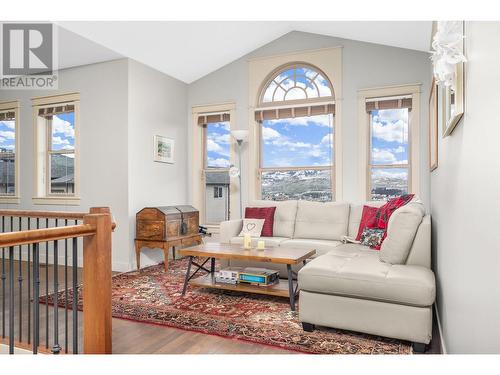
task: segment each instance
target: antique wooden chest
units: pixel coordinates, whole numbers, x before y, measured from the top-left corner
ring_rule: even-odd
[[[175,247],[181,247],[192,246],[201,243],[201,236],[199,233],[199,212],[194,207],[187,205],[179,206],[146,207],[136,214],[136,236],[135,240],[136,250],[137,268],[140,268],[140,254],[142,247],[155,248],[163,249],[165,256],[165,269],[168,270],[168,251],[172,246],[173,252],[173,256],[175,259]]]

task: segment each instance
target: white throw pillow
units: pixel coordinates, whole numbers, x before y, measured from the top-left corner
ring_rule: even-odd
[[[243,221],[242,231],[240,232],[239,236],[243,236],[246,234],[248,234],[253,237],[260,237],[262,232],[263,224],[264,226],[265,219],[252,219],[245,218]]]
[[[392,264],[405,264],[419,226],[425,214],[425,209],[422,203],[413,201],[394,211],[388,222],[387,235],[381,246],[379,257],[381,261]]]

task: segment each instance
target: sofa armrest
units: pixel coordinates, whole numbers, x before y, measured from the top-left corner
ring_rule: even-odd
[[[406,262],[407,265],[417,265],[429,268],[431,268],[431,219],[430,215],[426,215],[420,224],[416,234]]]
[[[230,243],[231,238],[238,236],[242,229],[243,221],[242,219],[236,219],[238,220],[234,220],[224,221],[220,223],[220,242],[223,243]]]

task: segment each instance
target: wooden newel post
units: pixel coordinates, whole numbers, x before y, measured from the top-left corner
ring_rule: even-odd
[[[91,208],[89,214],[84,216],[83,224],[89,224],[96,227],[96,235],[84,237],[83,242],[83,286],[84,354],[112,354],[112,326],[111,303],[111,257],[112,247],[111,243],[112,223],[109,208]]]

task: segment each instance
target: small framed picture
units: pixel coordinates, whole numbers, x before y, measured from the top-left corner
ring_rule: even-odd
[[[157,135],[154,135],[154,161],[173,164],[174,162],[174,140],[172,139]]]

